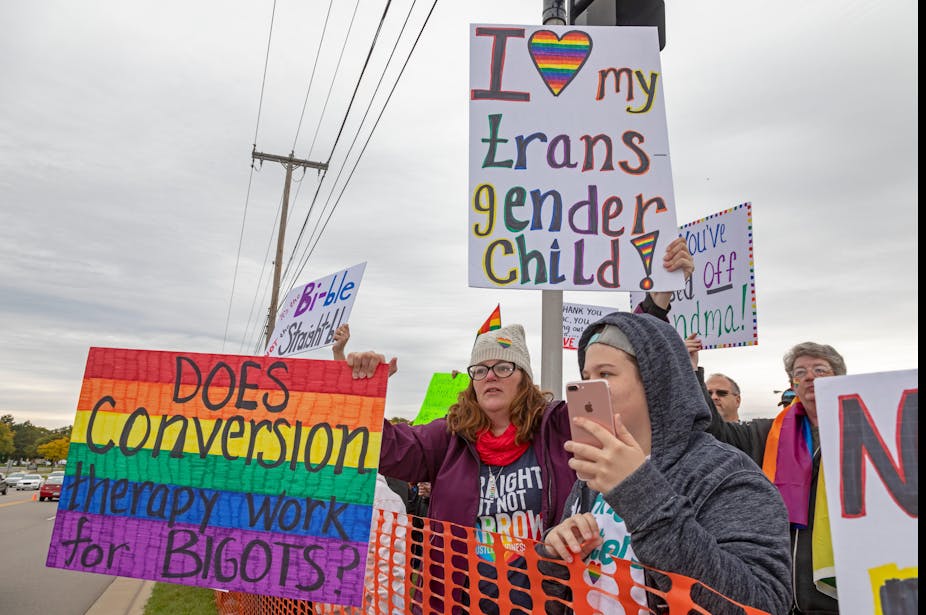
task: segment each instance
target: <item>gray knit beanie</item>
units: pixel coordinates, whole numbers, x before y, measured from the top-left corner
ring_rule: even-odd
[[[489,360],[511,361],[533,379],[529,352],[526,344],[524,329],[520,324],[514,324],[484,333],[478,336],[473,347],[470,362],[470,366]]]
[[[591,344],[598,343],[607,345],[623,351],[635,357],[636,353],[627,336],[616,325],[605,325],[597,332],[591,335],[586,345],[586,350]]]

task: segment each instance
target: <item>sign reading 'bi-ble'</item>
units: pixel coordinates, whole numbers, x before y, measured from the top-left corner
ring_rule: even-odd
[[[370,380],[354,380],[344,362],[100,348],[90,350],[72,434],[65,478],[47,558],[50,567],[355,606],[361,604],[386,389],[385,368]]]

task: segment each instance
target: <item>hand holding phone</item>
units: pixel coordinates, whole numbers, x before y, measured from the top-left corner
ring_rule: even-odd
[[[609,431],[612,435],[616,434],[608,381],[603,379],[594,379],[567,383],[566,388],[566,395],[572,440],[597,447],[602,447],[602,443],[588,431],[576,425],[574,419],[579,416],[594,421]]]

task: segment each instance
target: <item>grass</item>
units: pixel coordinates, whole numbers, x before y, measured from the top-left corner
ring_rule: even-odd
[[[215,590],[169,583],[156,583],[145,606],[144,615],[216,615]]]

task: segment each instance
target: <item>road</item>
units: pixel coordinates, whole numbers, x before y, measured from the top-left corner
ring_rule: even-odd
[[[83,615],[116,577],[113,576],[85,573],[45,567],[45,562],[58,503],[32,501],[33,491],[20,491],[10,490],[6,496],[0,495],[0,593],[0,613],[30,615]]]

